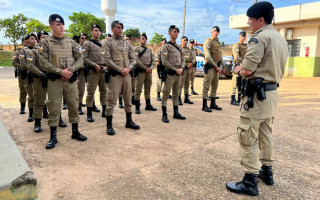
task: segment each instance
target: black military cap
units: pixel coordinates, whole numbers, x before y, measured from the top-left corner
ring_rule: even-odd
[[[161,42],[163,41],[167,42],[167,40],[166,39],[162,39]]]
[[[146,38],[147,40],[147,36],[146,33],[141,33],[140,36],[142,36]]]
[[[37,37],[40,38],[42,34],[47,35],[49,35],[46,31],[42,30],[43,31],[39,31],[37,34]]]
[[[22,44],[25,39],[26,41],[26,36],[23,36],[22,39]]]
[[[213,26],[212,29],[215,30],[220,33],[220,30],[219,26]]]
[[[26,41],[27,40],[32,36],[34,36],[37,40],[37,36],[33,33],[29,33],[26,37]]]
[[[181,39],[186,39],[188,42],[188,40],[187,36],[182,36]]]
[[[79,39],[81,36],[86,36],[86,37],[88,36],[84,33],[80,33],[79,35]]]
[[[252,5],[247,11],[246,15],[251,18],[258,18],[263,17],[268,23],[271,22],[274,16],[274,8],[272,4],[269,2],[265,2],[259,2],[255,4]]]
[[[176,25],[172,25],[170,26],[168,31],[170,32],[172,29],[176,29],[179,33],[180,32],[178,27]]]
[[[64,26],[64,19],[58,14],[53,14],[49,16],[49,23],[51,23],[53,21],[59,22],[63,24]]]
[[[101,27],[99,25],[95,24],[94,23],[91,27],[91,31],[92,30],[95,28],[98,28],[101,32]]]
[[[246,36],[246,32],[243,31],[238,34],[245,37]]]
[[[190,39],[189,43],[195,43],[194,39]]]
[[[122,37],[129,37],[131,41],[131,36],[129,35],[125,35]]]
[[[108,34],[107,32],[106,37],[112,37],[112,36],[109,32]]]

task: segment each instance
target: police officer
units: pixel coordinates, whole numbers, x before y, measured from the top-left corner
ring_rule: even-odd
[[[183,105],[181,99],[182,88],[184,88],[184,92],[185,96],[184,103],[193,104],[193,103],[189,98],[189,92],[190,78],[193,65],[194,62],[195,64],[195,56],[194,58],[192,52],[190,49],[187,45],[188,43],[188,39],[186,36],[182,36],[181,39],[181,44],[183,53],[185,60],[185,66],[184,71],[181,77],[180,89],[179,94],[179,105]]]
[[[103,70],[106,70],[107,68],[102,62],[101,58],[104,53],[101,48],[102,44],[99,39],[101,35],[101,27],[96,24],[92,24],[90,31],[91,36],[92,34],[92,39],[83,43],[82,48],[85,49],[83,54],[84,56],[84,64],[88,67],[89,71],[87,78],[87,95],[86,99],[87,115],[87,122],[94,122],[94,118],[92,116],[92,112],[93,106],[94,96],[97,86],[99,86],[100,98],[100,102],[102,106],[102,117],[106,117],[105,113],[106,107],[106,99],[107,87],[105,81],[105,75]]]
[[[111,74],[108,85],[107,98],[107,107],[106,111],[107,125],[107,135],[114,135],[115,133],[112,124],[113,112],[117,102],[122,86],[123,86],[123,96],[125,105],[124,109],[126,113],[126,123],[125,127],[137,130],[140,129],[140,126],[135,124],[132,120],[132,115],[131,108],[132,104],[131,100],[132,92],[130,72],[135,64],[135,55],[133,50],[129,42],[122,37],[123,27],[122,22],[118,21],[113,21],[111,25],[111,29],[113,33],[113,37],[103,42],[102,50],[105,52],[103,56],[104,62],[108,67],[108,73]]]
[[[86,78],[84,70],[85,70],[84,68],[80,68],[78,71],[77,83],[78,87],[78,98],[79,104],[78,109],[79,115],[83,115],[85,113],[82,111],[82,107],[86,106],[83,103],[83,97],[85,92],[86,82]],[[85,50],[85,49],[82,48],[82,46],[87,39],[87,35],[84,33],[80,33],[79,35],[79,39],[82,52],[83,54]]]
[[[168,31],[170,37],[170,41],[163,45],[161,51],[161,55],[162,63],[166,69],[165,77],[162,77],[162,80],[165,81],[163,90],[162,107],[162,121],[169,124],[169,120],[167,116],[167,101],[169,97],[172,88],[173,103],[174,113],[173,118],[185,120],[187,118],[183,116],[178,112],[178,100],[180,83],[180,79],[182,74],[185,67],[185,60],[183,54],[182,48],[176,42],[179,34],[179,30],[177,26],[171,25]]]
[[[43,39],[48,35],[49,35],[46,31],[42,30],[43,31],[39,31],[37,34],[37,38],[39,43],[42,39]]]
[[[277,85],[282,79],[285,69],[288,53],[288,46],[286,40],[275,30],[271,24],[274,16],[274,8],[272,4],[268,2],[258,2],[250,7],[247,11],[247,16],[249,17],[248,24],[253,33],[251,38],[248,42],[248,48],[244,59],[241,66],[236,67],[234,73],[242,76],[247,89],[242,93],[240,109],[240,118],[237,129],[240,146],[240,152],[241,164],[245,173],[243,180],[235,183],[227,183],[225,187],[232,192],[254,196],[259,194],[257,176],[267,185],[274,185],[272,166],[274,162],[273,148],[272,127],[274,116],[278,106],[278,97]],[[259,158],[262,165],[259,171]]]
[[[219,77],[219,73],[224,74],[225,70],[220,44],[218,37],[218,36],[220,32],[220,28],[217,26],[213,26],[212,30],[211,31],[211,38],[206,39],[203,45],[205,57],[205,61],[206,63],[204,67],[205,73],[205,75],[203,81],[203,105],[202,110],[206,112],[212,112],[211,108],[212,109],[218,110],[222,110],[222,108],[216,105],[216,101],[219,97],[216,96],[216,94],[218,86]],[[210,96],[211,100],[210,108],[207,107],[207,104],[208,92],[211,86]],[[221,63],[223,68],[222,72],[219,67]]]
[[[43,50],[40,53],[40,65],[43,70],[47,72],[49,77],[47,90],[48,96],[46,102],[49,112],[49,117],[48,124],[50,127],[50,139],[46,146],[46,149],[53,149],[58,142],[56,135],[57,133],[57,126],[59,122],[59,117],[61,113],[61,102],[64,95],[65,97],[68,108],[69,121],[72,125],[72,134],[71,138],[81,141],[87,140],[87,137],[83,136],[78,130],[79,117],[77,109],[78,100],[77,99],[77,92],[76,78],[77,70],[83,66],[83,58],[80,46],[72,40],[64,35],[64,20],[59,14],[52,14],[49,18],[49,26],[53,33],[53,36],[48,36],[39,43],[43,46]]]
[[[247,49],[247,45],[245,42],[246,36],[246,32],[243,31],[239,33],[239,42],[235,43],[232,47],[232,55],[236,66],[240,65],[243,61]],[[235,97],[237,88],[237,76],[238,78],[239,81],[239,77],[238,76],[234,75],[232,78],[231,96],[231,100],[230,104],[232,105],[239,106],[240,100],[240,91],[238,91],[238,100],[236,101]]]
[[[27,93],[27,88],[26,90],[27,84],[27,70],[22,69],[20,65],[20,59],[19,61],[20,55],[20,53],[21,49],[17,49],[13,54],[12,59],[12,64],[15,68],[15,77],[19,78],[18,79],[19,91],[20,96],[19,100],[20,104],[20,114],[25,114],[25,110]],[[26,37],[23,37],[22,40],[22,48],[27,47],[28,47],[28,42],[26,39]],[[28,99],[28,103],[30,103],[29,101],[29,97]]]
[[[109,39],[113,36],[109,33],[108,33],[105,35],[105,39]]]
[[[164,67],[162,66],[161,55],[161,49],[163,45],[167,42],[166,39],[162,39],[160,45],[161,45],[159,49],[156,51],[155,55],[155,59],[158,73],[157,86],[157,96],[156,100],[159,101],[161,101],[161,96],[160,94],[162,90],[163,84],[163,83],[160,77],[159,73],[162,73],[159,71],[159,67],[160,68]]]
[[[191,72],[190,78],[191,86],[191,94],[194,95],[199,95],[197,94],[199,93],[195,92],[194,87],[195,74],[197,70],[197,64],[196,59],[197,51],[194,47],[195,42],[194,39],[190,39],[189,43],[189,47],[191,51],[194,58],[194,61],[193,66]]]

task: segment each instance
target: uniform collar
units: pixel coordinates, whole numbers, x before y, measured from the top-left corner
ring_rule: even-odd
[[[66,36],[60,37],[53,36],[51,37],[55,40],[63,40],[65,37]]]
[[[267,24],[269,25],[266,25],[256,31],[254,34],[258,34],[260,32],[264,30],[271,29],[273,29],[273,25],[271,24]]]
[[[114,36],[112,37],[116,40],[122,40],[123,38],[123,36],[118,37]]]

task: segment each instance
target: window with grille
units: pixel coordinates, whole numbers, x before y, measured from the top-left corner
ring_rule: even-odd
[[[300,55],[301,39],[297,39],[295,40],[290,40],[286,41],[288,42],[288,50],[289,48],[288,56],[291,57],[299,57]]]

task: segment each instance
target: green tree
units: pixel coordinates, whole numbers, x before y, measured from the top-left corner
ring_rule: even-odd
[[[134,37],[135,38],[139,38],[140,34],[140,32],[138,28],[128,28],[130,29],[126,29],[123,33],[123,35],[128,35],[133,38]]]
[[[38,20],[36,19],[30,19],[30,21],[29,22],[25,24],[27,28],[27,32],[29,33],[32,32],[37,33],[43,30],[47,32],[49,32],[52,30],[49,27]]]
[[[12,43],[13,41],[14,46],[14,50],[16,50],[17,42],[20,41],[21,41],[22,37],[26,35],[27,33],[27,28],[23,25],[29,21],[29,20],[27,17],[20,13],[17,14],[19,15],[13,15],[13,17],[12,18],[8,18],[0,19],[0,31],[2,31],[4,32],[4,36],[5,38],[9,38]]]
[[[73,12],[71,16],[69,16],[69,20],[73,21],[72,22],[72,23],[69,27],[69,29],[65,32],[71,36],[75,35],[79,35],[81,32],[87,34],[90,39],[90,29],[92,25],[92,24],[96,24],[100,26],[102,30],[102,34],[103,32],[104,34],[106,29],[105,18],[98,18],[93,15],[89,13],[85,13],[81,12],[77,13]],[[101,35],[100,39],[103,39],[104,37],[105,36]]]
[[[165,35],[160,34],[156,32],[153,37],[150,41],[151,44],[160,44],[161,42],[161,40],[166,39],[164,36]]]

